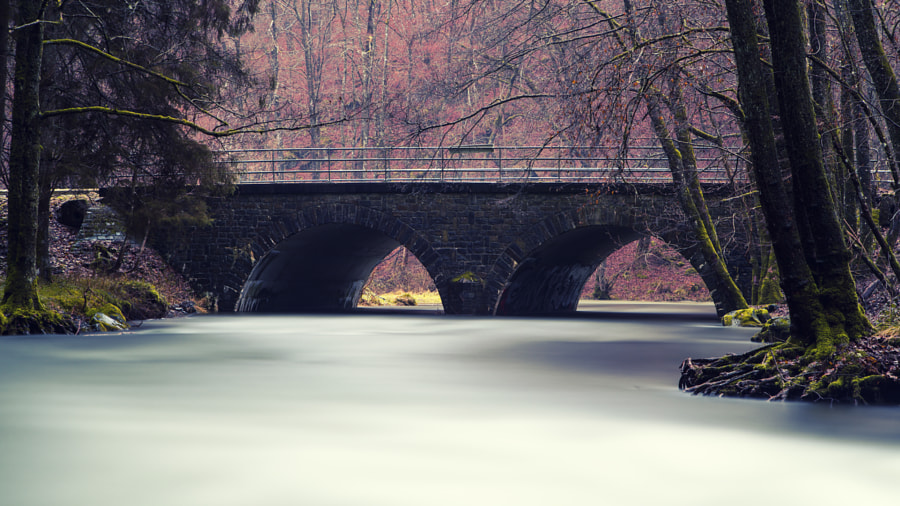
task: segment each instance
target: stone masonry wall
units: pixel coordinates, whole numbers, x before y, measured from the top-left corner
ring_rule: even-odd
[[[245,185],[233,196],[209,201],[214,225],[192,230],[186,237],[161,246],[173,266],[185,273],[197,290],[217,294],[220,310],[232,310],[247,277],[259,259],[283,239],[305,229],[331,223],[358,225],[380,231],[409,249],[430,272],[440,293],[447,313],[492,315],[499,295],[518,265],[535,249],[566,232],[587,226],[625,227],[643,233],[652,233],[677,246],[693,264],[696,258],[676,204],[666,190],[647,188],[640,194],[610,187],[605,190],[571,185],[563,186],[505,187],[490,185],[299,184],[295,185]],[[695,264],[702,276],[704,266]]]

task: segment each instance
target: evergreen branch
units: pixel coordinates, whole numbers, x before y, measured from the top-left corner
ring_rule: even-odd
[[[200,112],[219,122],[223,126],[228,123],[218,117],[210,111],[202,107],[184,93],[183,88],[191,88],[191,85],[178,80],[125,59],[119,58],[92,45],[75,39],[50,39],[44,41],[44,44],[63,45],[69,45],[79,47],[116,63],[139,71],[162,80],[170,84],[174,87],[176,93]]]
[[[73,114],[97,113],[176,124],[187,127],[195,131],[211,137],[218,138],[250,133],[259,134],[281,131],[297,131],[329,126],[341,123],[345,120],[337,120],[315,124],[263,126],[267,123],[254,123],[224,130],[212,130],[190,120],[165,115],[145,113],[135,111],[118,109],[104,106],[87,106],[45,111],[40,114],[41,119],[50,117]]]
[[[160,79],[177,87],[191,87],[188,84],[142,66],[130,61],[117,57],[94,46],[74,39],[49,39],[44,41],[44,44],[51,45],[69,45],[88,50],[109,60],[139,71]]]

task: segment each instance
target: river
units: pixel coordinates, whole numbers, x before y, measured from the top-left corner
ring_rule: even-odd
[[[214,506],[667,505],[896,504],[900,497],[900,409],[779,403],[689,396],[677,390],[678,366],[684,357],[704,357],[751,349],[750,330],[718,327],[710,305],[617,305],[596,305],[570,319],[441,317],[424,312],[309,316],[209,316],[147,322],[140,329],[119,334],[0,338],[0,504],[14,506]]]

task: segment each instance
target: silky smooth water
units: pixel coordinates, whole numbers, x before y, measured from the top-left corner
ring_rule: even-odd
[[[0,505],[18,506],[485,505],[677,505],[840,504],[895,505],[900,501],[900,409],[799,404],[693,397],[676,390],[680,360],[750,350],[750,330],[718,327],[708,305],[619,305],[593,307],[597,312],[564,319],[463,318],[416,313],[319,316],[215,316],[148,322],[137,330],[119,334],[0,338]]]

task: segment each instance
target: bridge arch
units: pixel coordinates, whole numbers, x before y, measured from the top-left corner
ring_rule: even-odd
[[[555,314],[575,311],[584,285],[589,277],[608,255],[625,245],[644,236],[651,235],[662,239],[687,259],[698,272],[709,290],[720,314],[725,309],[717,298],[717,279],[712,270],[706,265],[692,236],[685,230],[670,229],[662,233],[651,232],[652,226],[646,222],[647,216],[631,210],[603,209],[581,207],[555,215],[534,228],[531,234],[508,246],[491,269],[486,285],[485,299],[494,302],[492,314],[504,315]]]
[[[235,309],[240,312],[330,312],[350,310],[356,306],[363,287],[375,266],[395,248],[402,245],[418,258],[432,277],[436,278],[438,256],[429,243],[409,226],[392,216],[374,209],[350,204],[337,203],[308,208],[289,216],[277,217],[248,245],[256,261],[243,280]]]
[[[506,248],[492,268],[486,283],[486,299],[493,301],[492,313],[502,315],[549,314],[575,311],[582,288],[599,263],[615,250],[641,236],[644,228],[634,214],[618,209],[581,206],[552,216],[543,221],[528,234]]]

